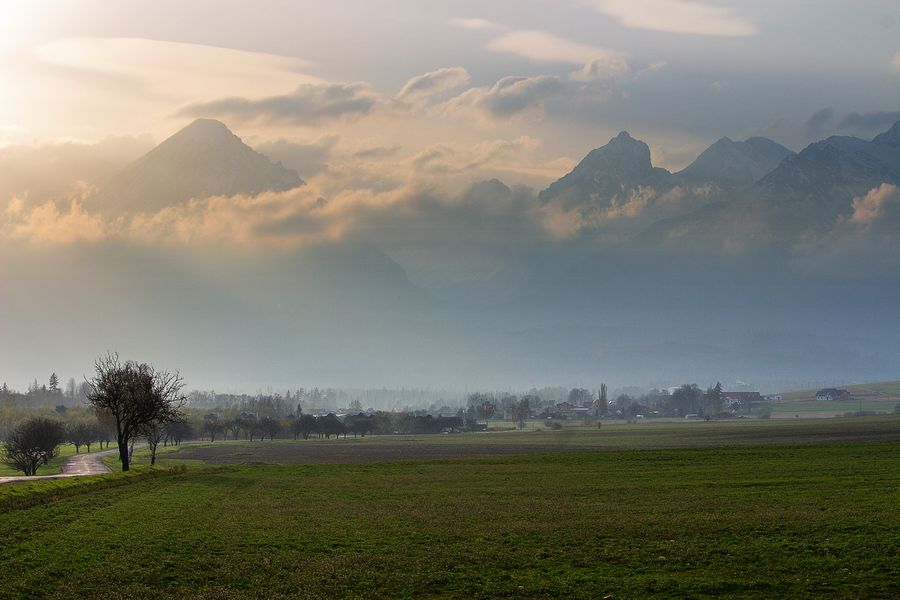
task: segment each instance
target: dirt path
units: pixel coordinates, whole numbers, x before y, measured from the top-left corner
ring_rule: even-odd
[[[77,454],[68,458],[64,463],[59,474],[26,477],[28,476],[0,477],[0,484],[47,479],[93,475],[109,473],[110,469],[102,462],[103,458],[117,453],[116,449],[93,452],[94,453]]]

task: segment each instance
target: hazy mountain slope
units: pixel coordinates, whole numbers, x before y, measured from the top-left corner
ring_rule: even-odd
[[[800,241],[823,235],[852,213],[852,201],[883,184],[900,185],[900,122],[890,130],[869,141],[851,137],[835,136],[810,145],[798,154],[786,157],[776,168],[731,202],[712,204],[685,215],[653,224],[630,244],[632,248],[658,251],[663,249],[670,258],[673,253],[719,255],[728,261],[728,256],[786,254]]]
[[[245,144],[221,122],[209,119],[197,119],[161,143],[147,154],[127,166],[102,186],[94,201],[96,205],[108,210],[128,212],[149,212],[190,199],[214,196],[255,195],[265,191],[284,191],[304,184],[297,173],[271,161]]]
[[[777,167],[785,158],[794,154],[792,151],[766,138],[760,137],[753,137],[741,142],[736,142],[724,136],[704,151],[687,167],[676,174],[680,179],[694,183],[711,182],[727,187],[749,186]]]

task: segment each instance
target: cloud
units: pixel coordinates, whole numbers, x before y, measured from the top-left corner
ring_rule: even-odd
[[[863,226],[870,230],[874,228],[883,228],[893,230],[900,234],[900,187],[888,184],[884,184],[869,191],[865,196],[855,198],[852,203],[853,212],[847,222],[851,224]]]
[[[575,81],[590,82],[604,81],[625,74],[629,71],[629,66],[623,59],[598,58],[587,62],[580,70],[570,74],[570,79]],[[647,69],[648,71],[653,65]]]
[[[325,171],[328,167],[327,162],[339,140],[338,136],[332,135],[320,138],[310,143],[294,142],[282,139],[274,141],[261,143],[255,146],[256,150],[274,161],[280,162],[289,168],[296,170],[302,178],[307,179]]]
[[[539,239],[546,231],[533,192],[502,195],[482,193],[497,186],[483,186],[464,192],[471,182],[495,176],[498,171],[532,168],[541,162],[533,155],[540,143],[536,139],[525,137],[491,140],[472,145],[439,144],[409,157],[398,159],[393,148],[366,148],[364,161],[350,148],[342,148],[330,137],[308,146],[279,140],[268,147],[301,156],[327,150],[334,159],[330,167],[310,179],[307,186],[283,192],[264,192],[256,196],[213,197],[188,201],[151,212],[114,217],[85,209],[82,200],[90,195],[90,188],[70,200],[35,204],[18,198],[4,207],[0,203],[0,238],[45,245],[84,243],[113,243],[164,248],[199,247],[285,249],[342,242],[365,242],[415,254],[415,249],[403,244],[453,244],[462,239],[498,241],[496,231],[519,232],[511,241]]]
[[[0,222],[11,239],[23,239],[33,243],[56,244],[69,244],[79,242],[95,243],[104,240],[108,236],[110,225],[103,216],[86,211],[80,199],[74,198],[69,203],[68,210],[64,212],[60,211],[56,203],[50,200],[27,211],[22,200],[15,199],[10,202]]]
[[[518,55],[535,62],[580,64],[603,63],[603,70],[628,71],[628,66],[621,53],[609,49],[576,42],[541,31],[523,30],[508,33],[491,41],[486,48],[490,50]]]
[[[0,148],[0,203],[16,195],[26,197],[33,203],[63,197],[84,184],[97,185],[126,164],[153,148],[153,141],[147,136],[136,137],[117,136],[104,138],[95,143],[66,142],[35,145],[16,145]]]
[[[870,134],[879,133],[889,128],[895,123],[900,120],[900,111],[875,111],[877,112],[862,113],[854,112],[846,114],[839,122],[838,128],[844,130],[850,130],[862,134]]]
[[[833,122],[835,111],[833,107],[825,107],[812,114],[803,124],[803,129],[807,136],[815,138],[819,137],[831,129],[829,127]]]
[[[297,83],[322,83],[321,79],[302,73],[312,66],[309,62],[298,58],[197,44],[135,38],[69,37],[45,43],[37,48],[37,57],[44,62],[59,67],[118,78],[122,81],[138,85],[147,91],[170,98],[207,98],[236,93],[240,90],[252,89],[259,94],[273,94]]]
[[[561,94],[565,88],[564,82],[559,77],[542,75],[533,77],[515,76],[504,77],[491,86],[468,89],[443,105],[443,110],[452,114],[465,114],[473,112],[489,120],[506,120],[529,112],[542,111],[544,102]]]
[[[424,172],[435,174],[456,174],[491,166],[496,168],[502,162],[521,154],[534,151],[541,143],[536,139],[525,135],[512,140],[490,140],[478,143],[472,146],[458,146],[447,144],[434,145],[409,158],[412,173],[420,174]]]
[[[891,65],[891,70],[895,73],[900,73],[900,51],[892,57],[890,65]]]
[[[451,26],[472,30],[480,30],[503,29],[503,26],[482,18],[452,18],[449,22]]]
[[[721,93],[729,84],[727,81],[721,80],[716,80],[711,83],[709,87],[717,93]]]
[[[630,0],[585,0],[586,3],[600,13],[613,17],[626,27],[684,34],[733,37],[742,37],[755,35],[757,31],[755,24],[747,18],[741,16],[733,9],[716,6],[692,0],[644,0],[637,2]]]
[[[400,150],[402,146],[396,145],[387,147],[381,146],[371,147],[356,151],[353,153],[352,157],[362,159],[384,158],[396,155]]]
[[[558,239],[570,238],[580,234],[591,234],[597,241],[612,242],[623,241],[652,223],[687,213],[708,204],[714,189],[708,185],[698,186],[674,186],[670,188],[658,188],[651,186],[638,186],[610,197],[605,205],[596,201],[571,203],[564,198],[558,198],[542,204],[542,209],[548,230]]]
[[[276,123],[280,122],[301,125],[316,125],[326,121],[349,117],[359,117],[369,114],[378,103],[378,98],[364,83],[333,83],[329,84],[302,84],[291,94],[271,96],[259,99],[252,99],[241,97],[230,97],[203,103],[190,104],[176,112],[177,117],[196,117],[215,116],[243,121],[260,121]]]
[[[793,249],[793,263],[805,270],[818,271],[831,275],[839,272],[860,276],[870,276],[874,274],[895,274],[900,266],[900,254],[897,250],[900,245],[900,188],[890,184],[883,184],[852,200],[852,210],[849,215],[839,217],[831,231],[821,236],[804,240]]]
[[[401,102],[417,105],[424,104],[468,82],[470,78],[468,71],[462,67],[448,67],[429,72],[409,79],[397,94],[396,99]]]

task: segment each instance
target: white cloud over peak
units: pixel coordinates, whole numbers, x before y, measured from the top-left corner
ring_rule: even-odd
[[[491,119],[505,120],[525,113],[542,110],[545,101],[562,93],[565,88],[564,82],[557,76],[540,75],[532,77],[516,76],[504,77],[491,86],[469,89],[443,105],[443,109],[452,114],[463,114],[474,110],[477,115]]]
[[[462,67],[443,68],[413,77],[406,82],[395,98],[402,102],[417,104],[424,103],[433,98],[450,91],[468,82],[470,78],[468,71]]]
[[[587,4],[599,12],[614,18],[626,27],[685,34],[732,37],[742,37],[756,35],[757,26],[749,19],[740,15],[735,9],[717,6],[692,0],[643,0],[639,2],[632,0],[586,0]]]

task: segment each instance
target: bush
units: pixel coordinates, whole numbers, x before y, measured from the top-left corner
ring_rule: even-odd
[[[46,464],[57,454],[59,445],[66,441],[66,428],[58,421],[44,417],[33,417],[17,425],[11,434],[3,443],[3,450],[9,465],[24,472],[25,476],[33,476],[42,464]]]

